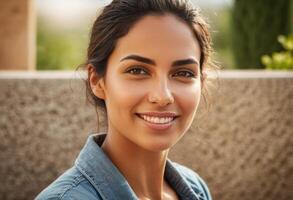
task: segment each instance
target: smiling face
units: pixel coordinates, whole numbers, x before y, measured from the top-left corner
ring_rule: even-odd
[[[188,25],[172,15],[167,14],[162,16],[148,15],[139,20],[124,37],[120,38],[113,52],[110,56],[108,61],[106,75],[98,81],[91,77],[90,82],[93,92],[97,96],[104,99],[106,104],[108,121],[108,134],[127,141],[129,145],[133,145],[151,151],[162,151],[168,149],[172,146],[181,138],[191,125],[200,100],[201,92],[200,69],[199,63],[200,57],[200,48],[198,43]]]

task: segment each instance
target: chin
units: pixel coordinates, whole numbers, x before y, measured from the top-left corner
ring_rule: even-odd
[[[145,144],[144,148],[152,152],[160,152],[165,151],[170,149],[173,145],[172,143],[168,143],[164,142],[165,143],[156,142],[154,143]]]

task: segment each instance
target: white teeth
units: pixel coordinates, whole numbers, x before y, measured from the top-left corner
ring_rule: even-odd
[[[171,121],[175,118],[171,117],[152,117],[144,115],[140,115],[144,120],[152,123],[161,124],[172,122]]]

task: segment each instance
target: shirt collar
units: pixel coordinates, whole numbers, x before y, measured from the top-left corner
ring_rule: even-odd
[[[87,179],[99,193],[103,199],[123,199],[136,200],[138,199],[136,195],[130,186],[125,178],[100,147],[105,139],[107,135],[104,133],[100,133],[98,134],[94,134],[89,136],[86,143],[75,162],[75,165],[78,169]],[[165,171],[165,178],[181,199],[200,200],[199,196],[195,193],[169,159],[167,159]]]

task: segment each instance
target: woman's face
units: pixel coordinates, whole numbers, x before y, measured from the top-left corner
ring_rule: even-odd
[[[172,15],[156,16],[152,15],[148,15],[139,20],[130,30],[128,34],[118,40],[118,42],[113,52],[109,58],[105,77],[99,80],[104,82],[103,89],[104,93],[103,97],[106,103],[108,120],[108,134],[117,134],[129,143],[150,151],[160,151],[168,149],[176,143],[184,134],[190,126],[192,122],[200,100],[201,92],[200,70],[199,66],[200,54],[200,48],[198,42],[187,25]]]

